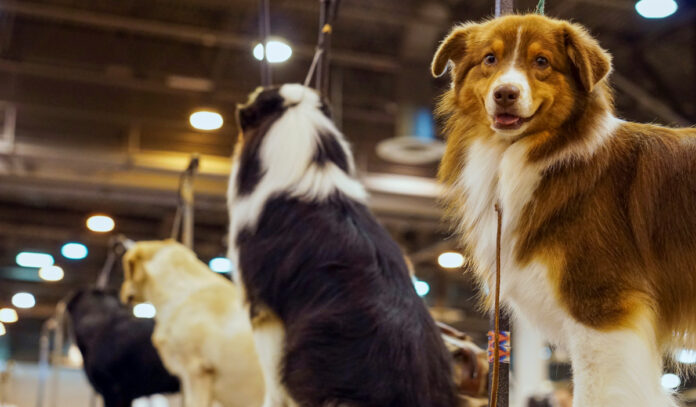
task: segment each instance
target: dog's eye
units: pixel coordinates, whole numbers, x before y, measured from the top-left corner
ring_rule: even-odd
[[[538,56],[535,60],[535,62],[536,66],[540,68],[544,68],[548,66],[549,64],[549,62],[547,58],[542,56]]]
[[[491,53],[488,53],[484,58],[483,62],[487,65],[494,65],[497,61],[497,59],[495,55]]]

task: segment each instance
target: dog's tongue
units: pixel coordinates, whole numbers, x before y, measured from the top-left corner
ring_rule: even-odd
[[[516,124],[520,119],[519,117],[514,115],[508,114],[499,114],[495,116],[495,120],[498,124],[506,126]]]

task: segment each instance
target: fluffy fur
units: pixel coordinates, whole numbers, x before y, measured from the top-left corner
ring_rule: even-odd
[[[174,241],[139,242],[125,254],[123,258],[125,277],[121,292],[122,301],[151,302],[157,310],[155,327],[152,341],[159,352],[166,367],[180,378],[186,407],[210,407],[215,400],[226,407],[248,407],[261,405],[264,392],[263,380],[247,314],[243,309],[240,292],[230,281],[212,271],[184,246]]]
[[[263,350],[262,362],[267,388],[265,407],[296,406],[358,406],[403,407],[454,406],[456,402],[449,357],[436,327],[423,302],[415,293],[401,251],[365,206],[366,192],[353,175],[353,158],[346,141],[327,116],[326,109],[315,92],[300,85],[285,85],[259,91],[237,111],[242,132],[234,158],[229,190],[230,226],[230,257],[236,262],[249,306],[258,347]]]
[[[611,56],[579,25],[535,15],[508,16],[479,24],[469,23],[455,27],[440,46],[433,61],[432,72],[438,76],[451,66],[452,87],[442,96],[437,113],[445,120],[447,148],[438,176],[449,189],[446,197],[449,219],[471,256],[481,282],[491,285],[495,262],[496,217],[493,204],[500,202],[504,213],[502,244],[502,298],[512,310],[525,315],[551,340],[569,350],[575,371],[575,406],[649,407],[677,405],[661,388],[662,355],[696,343],[696,130],[670,128],[626,122],[615,118],[611,93],[606,79],[611,69]]]
[[[154,329],[154,321],[147,319],[140,319],[133,316],[131,310],[120,303],[116,292],[93,289],[82,289],[74,294],[67,303],[67,310],[76,342],[83,358],[85,373],[90,383],[103,398],[106,407],[130,407],[133,400],[141,397],[159,393],[173,393],[179,391],[179,381],[167,371],[151,341],[151,337]]]

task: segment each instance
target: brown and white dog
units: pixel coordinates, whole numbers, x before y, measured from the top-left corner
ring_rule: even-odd
[[[513,311],[534,323],[549,339],[569,350],[575,370],[575,407],[649,407],[676,406],[675,401],[661,389],[662,355],[683,347],[696,346],[696,131],[625,122],[616,118],[607,76],[611,70],[611,56],[579,25],[536,15],[515,15],[476,24],[472,22],[455,27],[440,46],[432,62],[433,75],[442,75],[450,64],[452,84],[439,103],[438,114],[446,120],[447,150],[438,175],[448,188],[446,199],[450,217],[473,259],[481,282],[491,285],[495,262],[497,220],[494,205],[499,202],[504,212],[502,231],[502,298]]]

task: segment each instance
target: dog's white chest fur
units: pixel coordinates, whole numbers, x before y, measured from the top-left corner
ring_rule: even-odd
[[[542,263],[533,262],[522,267],[515,261],[514,250],[516,243],[515,229],[526,205],[530,202],[541,179],[541,166],[529,164],[525,158],[526,150],[524,143],[506,144],[474,141],[467,153],[466,164],[455,187],[455,193],[463,193],[466,199],[460,214],[460,230],[467,238],[467,244],[472,250],[478,273],[491,287],[494,282],[497,224],[495,204],[499,203],[503,210],[503,218],[501,242],[501,299],[516,311],[522,313],[554,342],[562,341],[558,334],[558,330],[566,316],[555,298],[547,276],[547,269]]]

